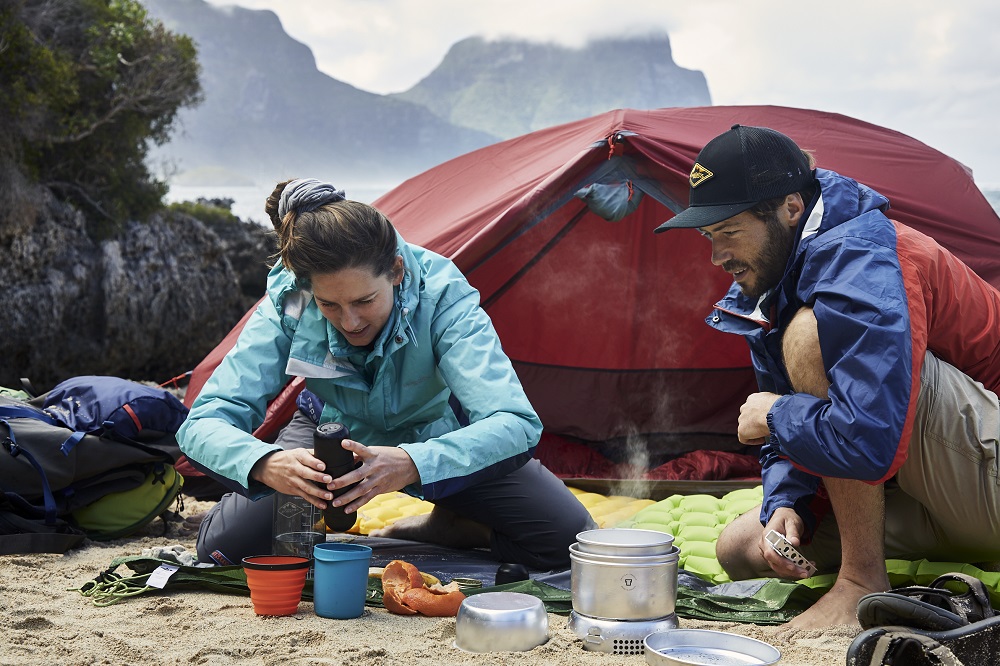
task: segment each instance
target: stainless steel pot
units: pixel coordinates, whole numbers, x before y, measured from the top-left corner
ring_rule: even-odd
[[[672,547],[674,539],[673,535],[659,531],[627,528],[606,528],[584,531],[577,534],[577,544],[580,551],[597,555],[635,557],[665,555],[669,553]]]
[[[673,546],[669,553],[656,557],[621,557],[595,556],[570,547],[572,604],[575,611],[594,618],[614,620],[650,620],[663,618],[674,613],[677,589],[678,551]]]

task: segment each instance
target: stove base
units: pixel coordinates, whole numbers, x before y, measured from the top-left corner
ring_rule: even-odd
[[[646,636],[654,632],[677,628],[679,624],[675,613],[665,617],[651,620],[614,620],[595,618],[572,611],[568,625],[583,642],[584,650],[623,655],[644,655],[643,642]]]

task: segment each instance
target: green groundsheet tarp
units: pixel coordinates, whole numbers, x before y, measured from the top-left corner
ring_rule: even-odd
[[[713,585],[681,569],[678,576],[676,612],[679,617],[705,620],[741,622],[766,625],[783,624],[810,606],[832,585],[835,575],[827,574],[794,582],[775,579],[759,579]],[[200,589],[248,596],[249,592],[242,566],[207,567],[184,566],[170,561],[138,555],[115,558],[103,573],[77,589],[99,605],[110,605],[138,595]],[[1000,608],[1000,572],[988,572],[968,564],[917,561],[887,560],[887,569],[892,587],[915,584],[926,585],[943,573],[962,572],[983,580],[989,589],[993,608]],[[566,615],[572,610],[571,592],[537,581],[529,580],[466,591],[471,594],[493,591],[512,591],[530,594],[541,599],[549,612]],[[163,563],[177,568],[162,590],[145,585],[149,575]],[[368,605],[381,606],[381,580],[369,578]],[[307,580],[302,599],[312,600],[312,582]],[[119,572],[124,565],[131,573]]]

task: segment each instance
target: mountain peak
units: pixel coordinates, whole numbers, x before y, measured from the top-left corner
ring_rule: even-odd
[[[412,88],[394,97],[426,106],[441,118],[454,124],[507,138],[542,128],[591,116],[616,108],[650,109],[672,106],[699,106],[712,104],[703,73],[678,67],[672,58],[669,36],[660,32],[642,36],[597,38],[579,47],[507,38],[493,39],[470,37],[454,44],[436,69]]]

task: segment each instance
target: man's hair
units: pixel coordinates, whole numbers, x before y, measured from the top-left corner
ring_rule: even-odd
[[[778,208],[782,205],[788,195],[784,195],[759,202],[749,209],[748,212],[759,218],[766,219],[773,217]],[[807,206],[810,203],[816,192],[817,188],[814,180],[813,183],[798,192]],[[816,163],[813,155],[809,151],[801,150],[808,160],[810,169],[815,168]]]

